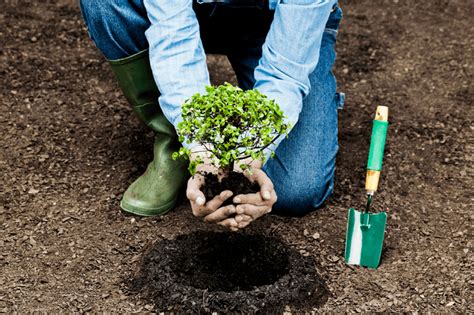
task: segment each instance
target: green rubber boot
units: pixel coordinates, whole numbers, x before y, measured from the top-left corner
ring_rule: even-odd
[[[121,201],[120,206],[124,211],[142,216],[154,216],[166,213],[176,205],[179,191],[186,181],[189,175],[187,169],[188,163],[185,159],[172,160],[172,153],[179,150],[180,144],[174,128],[163,114],[158,103],[159,92],[154,81],[149,61],[148,51],[143,51],[139,53],[123,59],[110,61],[114,73],[125,95],[137,116],[155,132],[154,151],[154,159],[148,166],[144,174],[134,181],[126,191]]]

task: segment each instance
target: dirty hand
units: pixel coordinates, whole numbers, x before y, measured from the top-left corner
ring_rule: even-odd
[[[222,192],[211,200],[207,201],[201,189],[204,184],[204,178],[202,174],[197,173],[190,178],[188,182],[186,194],[191,204],[193,214],[197,217],[201,217],[205,221],[219,224],[219,225],[227,227],[234,231],[238,230],[238,224],[234,217],[228,218],[236,213],[236,207],[232,205],[221,207],[224,202],[234,194],[228,190]],[[197,166],[197,172],[208,172],[217,173],[217,168],[212,164],[208,158],[200,156],[203,158],[204,164]]]
[[[260,187],[260,192],[252,194],[238,195],[233,198],[233,202],[237,205],[235,209],[237,214],[235,217],[239,229],[244,228],[258,218],[270,212],[271,212],[273,206],[277,200],[277,195],[274,189],[272,182],[265,172],[259,168],[252,168],[251,172],[246,171],[244,174],[251,182],[257,182]]]

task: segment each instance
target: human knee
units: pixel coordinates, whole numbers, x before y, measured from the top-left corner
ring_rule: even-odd
[[[110,12],[113,12],[114,1],[110,0],[103,0],[99,1],[93,0],[80,0],[80,5],[84,20],[86,24],[90,31],[95,27],[106,24],[108,22],[107,15],[107,11],[110,16]]]
[[[149,22],[146,18],[146,13],[139,7],[138,0],[123,1],[109,0],[103,0],[99,1],[91,0],[81,0],[80,4],[84,19],[86,25],[90,36],[95,44],[108,60],[114,60],[124,58],[137,53],[143,50],[148,46],[145,35],[145,30],[149,27]]]
[[[311,212],[320,207],[333,191],[333,179],[331,178],[325,179],[319,178],[308,181],[299,181],[291,180],[289,179],[279,185],[275,185],[278,197],[278,201],[274,208],[274,213],[283,215],[296,216],[303,216]]]

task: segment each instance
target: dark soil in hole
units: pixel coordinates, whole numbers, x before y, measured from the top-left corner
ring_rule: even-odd
[[[214,234],[204,235],[204,239],[193,249],[195,254],[186,256],[175,262],[174,270],[179,276],[179,280],[182,284],[212,291],[221,291],[230,292],[239,290],[248,291],[257,286],[268,285],[272,284],[288,272],[288,252],[285,245],[277,240],[258,235],[252,236],[241,234],[230,234],[216,233]]]
[[[217,174],[207,173],[205,175],[205,185],[203,188],[203,192],[207,200],[212,200],[215,196],[219,195],[222,191],[229,190],[233,192],[233,196],[244,194],[255,193],[259,191],[259,186],[257,183],[253,183],[248,179],[241,173],[234,172],[230,172],[227,176],[223,178],[219,181]],[[223,205],[227,205],[232,204],[232,198],[227,199]]]
[[[196,312],[238,312],[267,313],[282,312],[287,304],[294,310],[304,307],[309,308],[316,307],[325,302],[327,291],[316,271],[314,261],[308,257],[304,257],[277,238],[260,235],[236,233],[197,232],[191,234],[178,236],[175,240],[165,240],[158,243],[146,254],[136,278],[130,282],[129,288],[132,293],[138,293],[150,303],[154,303],[157,310]]]

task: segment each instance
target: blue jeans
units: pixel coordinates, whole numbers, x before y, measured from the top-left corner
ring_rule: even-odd
[[[315,70],[310,77],[312,90],[303,102],[303,107],[298,122],[287,137],[277,148],[275,157],[265,164],[264,169],[274,184],[278,199],[273,209],[273,213],[283,215],[302,216],[321,206],[333,191],[336,156],[338,149],[337,109],[343,106],[344,95],[336,92],[336,80],[332,70],[336,57],[335,47],[337,32],[342,15],[342,9],[335,7],[328,20],[322,41],[319,62]],[[217,53],[227,55],[237,76],[239,84],[243,89],[251,89],[255,81],[253,71],[257,65],[262,53],[262,46],[271,23],[273,11],[267,9],[218,7],[195,4],[194,8],[199,21],[202,41],[207,53]],[[141,0],[118,1],[108,0],[99,1],[89,0],[81,0],[81,9],[91,37],[108,60],[119,59],[132,55],[148,48],[145,32],[150,24]],[[288,49],[293,49],[290,38]]]

